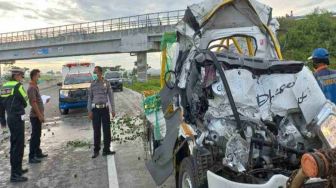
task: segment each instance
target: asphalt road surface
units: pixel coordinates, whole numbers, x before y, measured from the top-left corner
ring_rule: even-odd
[[[156,186],[145,166],[146,155],[143,149],[143,142],[140,136],[141,132],[141,120],[139,117],[141,110],[140,103],[142,99],[140,95],[130,90],[126,89],[122,92],[115,92],[115,96],[117,115],[112,124],[113,142],[112,147],[118,153],[114,156],[104,157],[100,155],[97,159],[91,159],[92,152],[93,134],[91,122],[88,119],[86,109],[74,110],[70,111],[69,115],[60,115],[58,108],[58,86],[53,86],[40,89],[42,94],[51,96],[51,101],[45,105],[45,110],[46,122],[43,126],[41,142],[41,147],[44,152],[49,154],[48,158],[43,160],[41,164],[36,164],[32,165],[27,163],[29,150],[30,124],[28,118],[26,120],[26,145],[23,163],[24,168],[28,168],[29,172],[25,175],[29,178],[28,182],[17,184],[13,184],[9,182],[10,171],[9,158],[9,135],[8,130],[0,130],[0,187],[22,187],[26,188],[45,187],[90,188],[106,188],[110,187],[117,188],[150,188]],[[164,185],[160,187],[175,187],[173,177]],[[28,107],[26,111],[28,115],[30,109]]]

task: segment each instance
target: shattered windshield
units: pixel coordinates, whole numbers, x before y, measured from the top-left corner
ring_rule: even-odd
[[[117,72],[109,72],[105,74],[105,79],[122,78],[121,77],[121,73]]]
[[[93,79],[91,74],[87,73],[88,74],[73,74],[66,76],[65,80],[64,81],[64,85],[78,84],[85,83],[90,83]]]

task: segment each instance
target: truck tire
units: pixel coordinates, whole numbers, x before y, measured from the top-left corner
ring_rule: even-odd
[[[121,86],[120,90],[122,93],[123,89],[123,86]]]
[[[191,156],[190,156],[183,159],[180,165],[178,181],[178,188],[199,188],[200,186],[198,179],[196,163],[195,159]]]
[[[60,109],[60,113],[63,115],[67,115],[69,113],[69,109]]]
[[[148,154],[151,158],[151,159],[153,158],[155,149],[159,147],[160,145],[160,141],[156,141],[154,137],[154,134],[152,128],[148,127],[147,128],[147,133],[146,137],[148,146]]]
[[[148,138],[148,142],[149,150],[148,152],[151,158],[153,157],[155,149],[155,143],[154,136],[150,128],[148,128],[148,136],[147,134]]]

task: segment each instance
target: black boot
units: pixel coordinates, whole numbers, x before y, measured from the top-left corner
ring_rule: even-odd
[[[48,154],[44,154],[42,153],[37,155],[36,154],[36,158],[40,159],[48,157]]]
[[[41,163],[41,160],[40,160],[36,158],[31,158],[30,160],[29,158],[29,163],[32,164]]]
[[[26,174],[28,171],[28,169],[23,169],[20,171],[20,175]]]
[[[12,174],[10,180],[10,181],[14,183],[19,182],[24,182],[28,181],[28,178],[25,177],[18,174]]]
[[[92,158],[95,158],[99,156],[99,152],[94,152],[94,155],[93,153]]]
[[[113,151],[107,150],[109,151],[103,151],[103,154],[101,155],[105,156],[109,155],[113,155],[117,152]]]

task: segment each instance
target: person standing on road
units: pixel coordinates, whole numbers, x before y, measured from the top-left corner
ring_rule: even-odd
[[[44,158],[48,156],[47,154],[43,154],[41,148],[40,149],[42,122],[43,124],[45,120],[44,117],[44,108],[42,99],[39,91],[38,84],[40,76],[40,70],[36,69],[34,69],[30,72],[30,76],[31,80],[29,84],[29,87],[27,91],[30,105],[31,105],[30,119],[32,131],[31,129],[30,149],[29,158],[29,163],[33,164],[34,163],[41,163],[40,159]]]
[[[96,158],[99,155],[101,139],[101,126],[103,127],[104,147],[103,152],[103,156],[115,154],[115,151],[110,151],[111,137],[111,131],[110,112],[111,109],[112,117],[115,117],[115,110],[114,97],[112,89],[110,83],[103,78],[103,72],[101,66],[96,66],[94,70],[95,74],[97,75],[97,79],[92,82],[88,94],[88,116],[92,121],[94,133],[94,153],[92,158]]]
[[[12,69],[11,72],[12,76],[10,81],[6,82],[3,86],[1,90],[1,99],[2,97],[6,109],[8,126],[10,131],[10,157],[11,171],[11,175],[10,182],[23,182],[29,179],[23,176],[24,173],[28,172],[28,169],[22,169],[22,162],[24,151],[24,142],[25,130],[24,126],[25,122],[24,119],[25,109],[27,106],[27,102],[28,98],[26,93],[21,82],[23,81],[24,77],[24,70],[20,69]]]
[[[315,70],[314,75],[327,99],[331,101],[336,104],[336,71],[334,70],[329,69],[328,66],[330,63],[329,57],[329,53],[326,49],[322,48],[318,48],[313,51],[313,55],[309,58],[313,60],[313,65]]]

